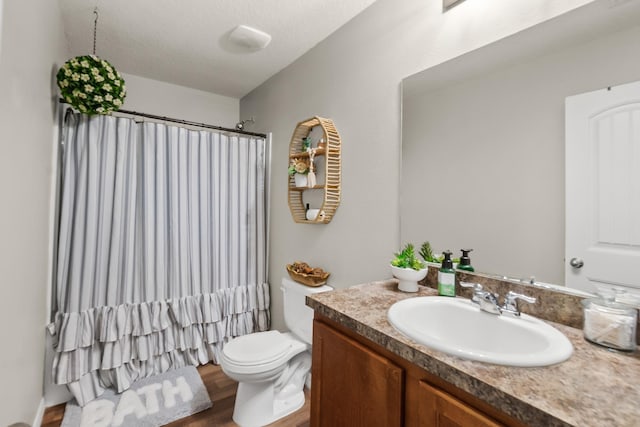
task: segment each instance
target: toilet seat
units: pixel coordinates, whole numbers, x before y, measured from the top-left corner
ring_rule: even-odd
[[[240,374],[247,374],[260,373],[274,369],[284,365],[290,358],[306,349],[306,344],[292,337],[291,334],[284,334],[278,331],[265,331],[246,335],[235,338],[225,345],[222,352],[223,364],[224,369]]]
[[[238,337],[229,342],[224,348],[224,354],[236,364],[251,365],[258,363],[267,363],[282,356],[291,347],[291,341],[278,331],[265,331],[246,335]]]

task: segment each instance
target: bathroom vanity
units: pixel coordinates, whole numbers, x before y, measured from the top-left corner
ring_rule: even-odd
[[[638,426],[640,422],[640,360],[637,355],[612,352],[586,342],[580,329],[557,323],[551,324],[569,338],[574,348],[574,354],[564,363],[538,368],[521,368],[496,365],[461,359],[418,344],[394,329],[387,320],[387,311],[396,301],[417,296],[436,295],[436,290],[422,286],[417,294],[408,294],[398,291],[396,280],[361,285],[309,297],[306,303],[315,310],[313,349],[311,408],[311,426],[322,426]]]

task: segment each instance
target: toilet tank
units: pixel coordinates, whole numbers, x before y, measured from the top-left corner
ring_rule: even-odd
[[[283,293],[284,318],[287,328],[298,337],[308,344],[312,344],[313,310],[305,304],[307,295],[333,290],[333,288],[327,285],[316,287],[311,287],[300,284],[288,278],[283,278],[281,289]]]

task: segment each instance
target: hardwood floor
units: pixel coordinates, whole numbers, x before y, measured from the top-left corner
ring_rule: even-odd
[[[171,423],[167,426],[174,427],[198,426],[233,427],[238,425],[231,420],[237,387],[237,383],[225,375],[219,366],[209,364],[197,367],[213,404],[212,408]],[[310,402],[308,390],[305,390],[305,403],[303,407],[294,413],[268,426],[272,427],[309,427]],[[65,403],[45,410],[42,427],[60,427],[63,418]]]

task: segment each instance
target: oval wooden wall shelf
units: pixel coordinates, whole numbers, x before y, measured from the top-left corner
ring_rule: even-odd
[[[324,157],[324,182],[318,182],[314,187],[297,187],[293,176],[288,177],[288,203],[294,221],[298,223],[326,224],[331,221],[340,203],[341,197],[341,140],[332,120],[316,116],[298,123],[293,133],[289,147],[289,161],[296,158],[309,157],[309,153],[303,150],[303,139],[307,138],[315,127],[319,127],[322,131],[322,137],[326,143],[326,149],[317,149],[315,155],[315,167],[319,169]],[[315,220],[307,220],[304,195],[308,191],[324,191],[322,204],[319,209],[319,213]]]

